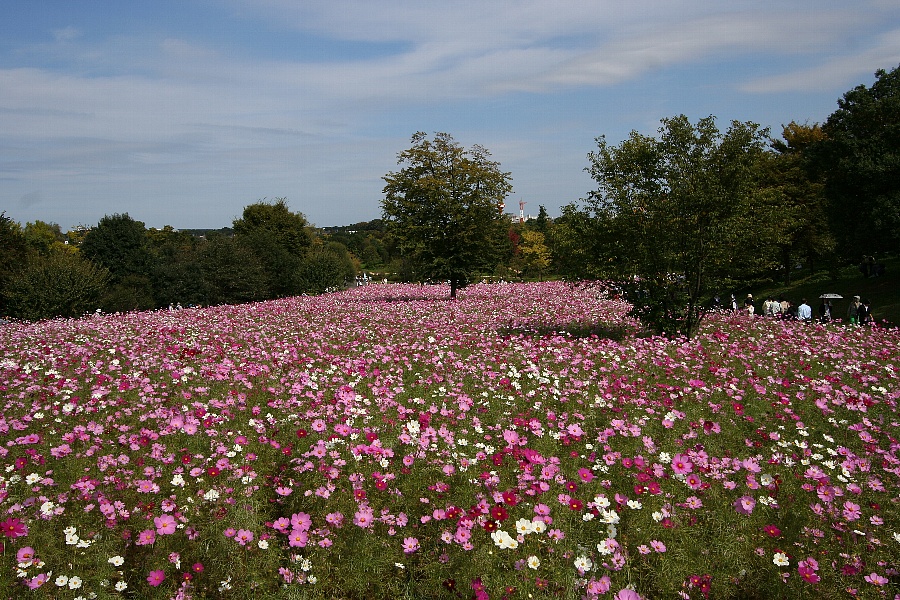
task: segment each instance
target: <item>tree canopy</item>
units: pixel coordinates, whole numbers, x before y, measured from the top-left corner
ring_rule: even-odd
[[[447,133],[437,133],[432,140],[423,132],[412,135],[412,147],[398,154],[399,171],[385,174],[382,205],[384,219],[404,258],[412,263],[414,271],[423,279],[450,280],[451,297],[455,297],[457,289],[466,285],[479,270],[494,268],[508,223],[501,214],[505,199],[512,189],[510,173],[503,172],[484,147],[476,145],[466,150]]]
[[[811,150],[819,173],[824,177],[832,226],[843,256],[858,258],[862,254],[871,254],[894,250],[900,246],[900,66],[888,72],[883,70],[876,71],[876,82],[870,87],[860,85],[845,93],[838,103],[838,109],[828,118],[823,127],[825,139]]]
[[[766,256],[759,248],[765,220],[757,213],[767,208],[757,201],[754,165],[766,146],[768,132],[753,123],[732,122],[727,132],[720,132],[713,117],[702,118],[694,125],[683,115],[662,120],[658,139],[634,131],[619,146],[610,146],[603,137],[597,138],[598,150],[589,154],[588,170],[598,185],[587,201],[596,216],[604,260],[597,271],[634,286],[632,298],[640,315],[661,332],[692,334],[702,315],[702,298],[717,286],[729,283],[752,257]]]

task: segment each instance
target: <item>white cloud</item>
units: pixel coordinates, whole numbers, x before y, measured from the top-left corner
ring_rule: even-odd
[[[856,85],[863,79],[870,79],[875,71],[880,68],[890,70],[900,65],[900,28],[877,37],[873,46],[851,54],[834,57],[814,66],[767,77],[757,78],[742,86],[742,90],[753,93],[780,93],[798,91],[810,91],[827,90]]]

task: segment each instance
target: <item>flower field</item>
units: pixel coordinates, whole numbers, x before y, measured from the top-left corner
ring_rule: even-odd
[[[653,598],[900,598],[900,331],[714,316],[690,343],[636,335],[626,303],[608,298],[601,287],[555,283],[466,287],[452,303],[441,286],[370,285],[334,294],[236,306],[93,317],[0,326],[0,597],[6,598]]]

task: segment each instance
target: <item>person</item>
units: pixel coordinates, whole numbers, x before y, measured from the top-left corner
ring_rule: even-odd
[[[737,301],[735,295],[731,293],[730,306],[732,311],[737,311],[738,307]]]
[[[791,312],[791,306],[790,302],[786,299],[782,297],[779,301],[780,307],[780,314],[783,319],[790,318]]]
[[[753,295],[748,293],[746,298],[744,302],[744,310],[750,317],[754,316],[755,309],[753,299]]]
[[[802,321],[807,322],[812,320],[812,312],[811,308],[807,303],[807,299],[803,298],[801,303],[797,310],[797,316],[798,320]]]
[[[781,303],[773,298],[770,298],[770,315],[774,318],[780,318],[782,315],[782,307]]]
[[[858,308],[858,322],[860,325],[864,325],[873,323],[873,318],[872,318],[870,301],[867,299],[862,302]]]
[[[823,298],[818,309],[819,316],[821,323],[827,323],[831,321],[831,305],[829,300]]]
[[[859,309],[862,305],[860,301],[860,296],[856,294],[853,299],[848,308],[848,317],[851,324],[858,324],[858,313]]]

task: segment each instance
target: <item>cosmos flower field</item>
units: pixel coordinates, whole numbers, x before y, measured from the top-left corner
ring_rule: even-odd
[[[601,286],[557,283],[471,286],[450,302],[442,286],[371,285],[333,294],[245,305],[0,325],[0,598],[48,598],[639,598],[900,598],[900,331],[778,322],[741,316],[710,316],[695,339],[675,341],[639,334],[624,302],[609,298]]]

